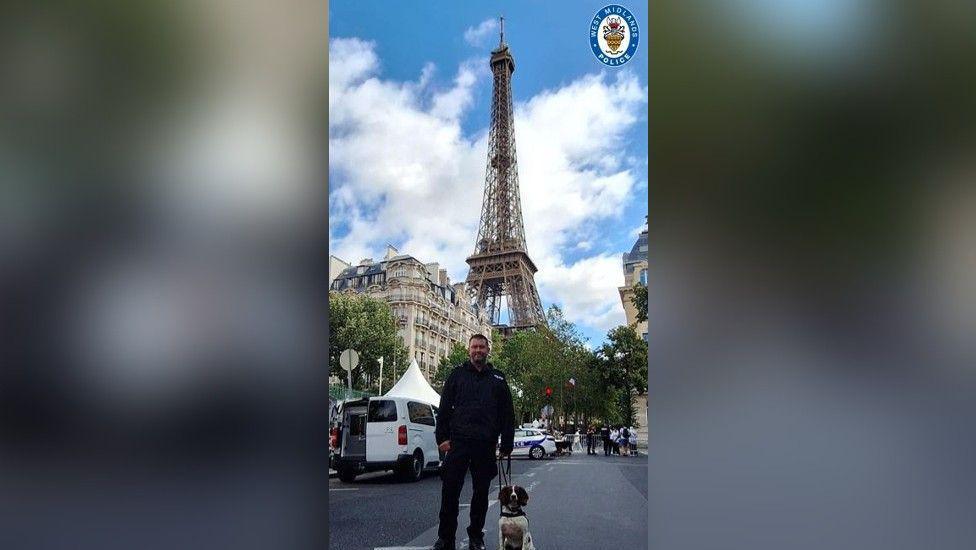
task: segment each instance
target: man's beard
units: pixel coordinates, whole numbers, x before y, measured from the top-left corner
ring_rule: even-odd
[[[486,356],[482,356],[477,358],[476,357],[472,357],[471,359],[473,364],[477,366],[482,366],[486,365],[487,361],[487,357]]]

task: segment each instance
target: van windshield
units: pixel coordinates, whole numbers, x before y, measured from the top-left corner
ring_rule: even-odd
[[[390,400],[373,400],[369,402],[368,411],[368,422],[393,422],[397,421],[397,410],[395,402]]]

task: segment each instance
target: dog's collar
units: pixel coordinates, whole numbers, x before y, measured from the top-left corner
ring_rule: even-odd
[[[526,515],[523,511],[519,510],[519,511],[514,513],[501,511],[501,516],[504,517],[510,517],[508,518],[524,516]]]

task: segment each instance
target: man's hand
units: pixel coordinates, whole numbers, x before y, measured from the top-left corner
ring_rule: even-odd
[[[499,450],[498,455],[499,458],[506,458],[510,456],[513,450],[509,449],[504,449],[506,450]]]
[[[451,440],[446,440],[438,446],[438,449],[443,452],[447,452],[449,451],[451,446],[450,441]]]

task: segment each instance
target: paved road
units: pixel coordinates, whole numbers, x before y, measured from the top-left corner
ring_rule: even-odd
[[[570,456],[544,460],[512,459],[512,470],[517,483],[529,489],[530,501],[526,509],[536,547],[540,550],[592,549],[598,541],[600,547],[614,548],[645,549],[647,544],[647,457],[618,457],[590,456],[578,452]],[[417,483],[399,483],[390,474],[374,473],[361,476],[353,483],[347,484],[335,479],[330,480],[329,509],[330,548],[336,550],[365,550],[401,548],[428,548],[436,539],[441,482],[436,473],[428,474]],[[497,549],[497,481],[493,480],[486,532],[486,544],[489,549]],[[467,477],[461,500],[458,534],[458,547],[466,550],[467,511],[471,496],[470,477]]]

